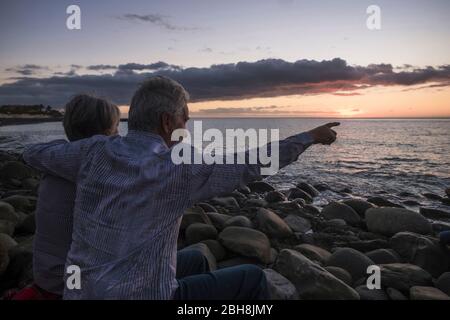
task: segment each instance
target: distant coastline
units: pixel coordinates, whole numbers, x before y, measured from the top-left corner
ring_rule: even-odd
[[[322,119],[326,120],[328,119],[351,120],[449,120],[450,117],[383,117],[365,118],[351,117],[339,117],[341,118],[333,117],[279,117],[275,116],[269,117],[252,117],[248,116],[238,117],[212,117],[192,116],[192,120],[201,119],[231,119],[235,118],[242,119],[311,119]],[[4,126],[19,125],[34,124],[38,124],[50,122],[59,122],[63,120],[63,115],[57,116],[53,116],[35,115],[31,116],[27,114],[11,116],[5,116],[0,113],[0,127]],[[128,118],[123,118],[119,121],[124,122],[128,122]]]

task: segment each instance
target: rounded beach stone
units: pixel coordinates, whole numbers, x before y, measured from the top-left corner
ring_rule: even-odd
[[[274,269],[293,283],[297,290],[301,299],[314,300],[359,300],[359,294],[352,288],[334,276],[326,270],[310,260],[297,251],[288,249],[284,249],[280,253],[275,264]]]
[[[401,262],[401,260],[399,256],[394,250],[388,249],[377,249],[366,253],[366,257],[367,256],[376,264],[382,264],[397,263]]]
[[[293,249],[301,253],[309,259],[313,261],[317,261],[321,263],[323,263],[328,260],[331,256],[330,252],[320,247],[309,244],[302,244],[295,246]]]
[[[188,226],[185,232],[186,236],[186,240],[188,244],[198,243],[199,242],[203,240],[212,239],[216,239],[218,234],[216,229],[214,226],[206,224],[200,223],[195,223]]]
[[[297,184],[297,188],[298,188],[306,192],[313,198],[319,195],[319,191],[316,188],[309,184],[305,182],[301,182]]]
[[[343,201],[343,203],[349,206],[360,215],[360,217],[364,218],[366,210],[367,210],[376,206],[375,205],[367,201],[360,199],[351,199]]]
[[[255,219],[258,229],[266,234],[271,237],[280,238],[288,237],[292,235],[292,231],[290,227],[286,223],[285,221],[276,214],[270,210],[264,208],[260,208],[257,212]]]
[[[345,204],[337,202],[332,202],[324,207],[321,213],[325,218],[329,220],[336,219],[342,219],[347,223],[351,225],[358,225],[361,221],[360,216],[349,206]]]
[[[353,281],[351,276],[350,273],[343,269],[338,267],[328,266],[329,267],[325,267],[325,269],[337,278],[339,279],[348,285],[351,286]]]
[[[244,216],[240,215],[241,216],[235,216],[227,220],[224,224],[224,228],[231,226],[236,226],[240,227],[253,228],[253,224],[250,220],[250,219]]]
[[[271,260],[271,249],[270,242],[266,235],[259,231],[252,229],[240,227],[226,227],[219,235],[219,240],[222,245],[229,250],[245,257],[256,258],[262,262],[268,264]]]
[[[386,208],[371,208],[366,211],[366,223],[369,231],[389,236],[391,236],[399,232],[408,231],[423,234],[429,234],[433,231],[430,222],[420,214],[410,210],[399,208]]]
[[[414,286],[410,288],[410,299],[413,300],[450,300],[450,297],[446,294],[440,290],[434,287],[418,286]]]
[[[326,262],[326,266],[332,266],[339,267],[344,269],[350,273],[353,279],[359,279],[367,276],[367,268],[370,266],[375,264],[371,259],[362,253],[354,249],[350,248],[339,248],[330,256]]]
[[[270,299],[273,300],[294,300],[298,299],[298,294],[296,289],[294,285],[287,279],[276,271],[272,269],[263,269],[266,277]]]
[[[450,272],[445,272],[437,279],[436,283],[436,287],[448,295],[450,295]]]

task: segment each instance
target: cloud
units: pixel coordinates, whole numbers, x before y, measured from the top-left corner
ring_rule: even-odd
[[[86,67],[86,69],[96,71],[110,70],[118,68],[116,67],[118,66],[110,65],[98,64],[100,65],[91,65]]]
[[[19,66],[18,66],[11,68],[5,69],[5,71],[18,73],[24,76],[28,76],[36,74],[44,70],[49,70],[49,68],[47,67],[34,64],[27,64]]]
[[[278,59],[269,59],[252,62],[242,62],[227,64],[219,64],[203,68],[192,67],[186,68],[162,62],[149,64],[129,63],[111,67],[112,73],[45,77],[27,77],[0,86],[0,104],[40,103],[58,106],[64,104],[74,93],[87,92],[101,95],[119,104],[128,104],[136,88],[145,78],[157,75],[167,76],[181,83],[190,93],[192,101],[231,100],[259,97],[273,97],[289,95],[314,95],[321,94],[352,95],[359,94],[361,90],[375,86],[450,85],[450,65],[436,67],[416,68],[412,70],[395,72],[391,64],[380,64],[364,66],[349,65],[345,60],[337,58],[332,60],[301,60],[290,62]],[[105,66],[101,67],[88,66],[90,70],[104,70]]]
[[[143,22],[152,24],[167,30],[174,31],[189,31],[198,30],[201,28],[196,27],[192,27],[180,26],[173,24],[169,21],[170,17],[165,15],[157,14],[148,14],[144,15],[129,13],[130,14],[125,14],[118,17],[117,18],[122,20]]]
[[[227,116],[231,115],[256,114],[281,114],[314,115],[318,114],[325,115],[334,115],[339,114],[339,112],[333,111],[302,110],[284,110],[288,107],[284,106],[263,106],[259,107],[222,107],[206,109],[200,109],[196,111],[190,113],[197,116],[215,116],[222,115]]]

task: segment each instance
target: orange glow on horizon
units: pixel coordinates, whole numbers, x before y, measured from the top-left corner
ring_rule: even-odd
[[[193,102],[189,103],[191,117],[293,117],[336,118],[417,118],[450,117],[450,87],[432,88],[395,86],[397,87],[377,87],[363,90],[349,94],[332,94],[287,96],[268,98],[256,98],[240,100]],[[129,106],[119,106],[122,113],[125,118],[128,112]]]

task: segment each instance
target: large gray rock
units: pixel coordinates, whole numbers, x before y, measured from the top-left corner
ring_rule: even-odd
[[[240,227],[226,227],[219,235],[219,240],[224,247],[231,251],[246,257],[255,258],[259,259],[262,262],[268,264],[271,260],[271,248],[269,240],[265,234],[259,231],[252,229]]]
[[[0,168],[0,178],[7,179],[15,179],[20,180],[31,177],[32,175],[32,171],[29,167],[22,163],[17,161],[8,161],[1,167]]]
[[[386,292],[391,300],[398,301],[404,301],[409,299],[403,294],[403,293],[398,290],[390,287],[386,289]]]
[[[296,215],[291,214],[287,216],[284,220],[289,227],[295,232],[304,233],[310,230],[311,230],[311,223],[306,219]]]
[[[433,287],[419,286],[415,286],[410,288],[410,299],[413,300],[450,300],[450,297],[439,289]]]
[[[306,192],[313,198],[319,195],[319,191],[316,188],[309,184],[305,182],[301,182],[297,184],[297,188],[298,188]]]
[[[207,216],[201,206],[195,206],[194,207],[186,209],[181,221],[180,230],[184,230],[190,225],[194,223],[200,223],[211,224],[210,220]]]
[[[7,220],[12,222],[16,224],[20,222],[21,221],[21,217],[16,213],[14,208],[11,204],[1,201],[0,202],[0,220]]]
[[[370,258],[375,264],[384,264],[397,263],[401,262],[401,260],[399,256],[394,250],[381,248],[383,249],[377,249],[366,253],[366,256]]]
[[[253,192],[261,193],[273,191],[275,190],[275,188],[266,182],[262,181],[255,181],[257,182],[253,182],[248,185],[248,188]]]
[[[231,211],[235,211],[240,209],[239,203],[237,201],[234,197],[216,197],[210,200],[215,205],[217,205],[225,208]]]
[[[215,271],[217,268],[217,264],[216,259],[212,252],[210,251],[208,246],[206,244],[202,243],[196,243],[185,248],[182,250],[195,250],[201,252],[208,262],[209,267],[210,271]]]
[[[387,287],[391,287],[397,289],[401,291],[408,291],[411,287],[416,286],[427,286],[432,285],[432,277],[429,273],[418,266],[410,264],[396,263],[392,264],[388,264],[380,265],[381,281],[382,286]]]
[[[350,286],[352,286],[353,281],[352,277],[349,272],[339,267],[327,266],[329,267],[325,267],[325,269],[337,278],[345,283]]]
[[[367,200],[367,201],[380,207],[393,207],[402,208],[404,207],[400,205],[386,199],[382,197],[377,196],[375,197],[369,197]]]
[[[332,254],[326,262],[326,266],[333,266],[342,268],[350,273],[353,279],[356,280],[367,277],[368,276],[367,271],[368,267],[375,264],[372,260],[362,253],[354,249],[350,248],[339,248]]]
[[[6,234],[2,233],[0,233],[0,243],[2,243],[3,247],[7,249],[5,250],[9,250],[14,247],[18,245],[18,243],[10,236]]]
[[[34,213],[30,213],[20,224],[18,224],[15,229],[16,234],[34,234],[36,230],[35,214]]]
[[[275,270],[292,282],[297,289],[300,298],[310,300],[316,299],[323,300],[358,300],[360,295],[353,289],[321,267],[310,260],[297,251],[285,249],[280,252],[275,265]]]
[[[360,295],[360,299],[363,300],[389,300],[389,296],[385,293],[383,289],[368,289],[366,285],[361,285],[355,288],[355,289],[358,293]]]
[[[204,211],[205,212],[217,212],[217,209],[215,207],[208,203],[200,202],[202,203],[198,203],[197,206],[202,208]]]
[[[352,208],[345,204],[337,202],[332,202],[324,207],[321,213],[325,218],[329,220],[336,219],[342,219],[347,223],[351,225],[358,225],[361,221],[360,217]]]
[[[410,210],[399,208],[389,208],[371,208],[366,211],[366,221],[369,231],[389,236],[391,236],[399,232],[408,231],[423,234],[429,234],[433,231],[431,225],[427,219],[418,213]]]
[[[343,201],[343,203],[349,206],[360,215],[360,217],[364,219],[365,215],[365,212],[369,209],[375,207],[375,205],[367,201],[360,199],[351,199]]]
[[[25,196],[19,195],[13,195],[2,199],[2,201],[11,204],[17,212],[18,211],[26,212],[31,208],[32,204],[29,198]]]
[[[447,273],[443,273],[437,280],[436,283],[436,287],[448,295],[450,295],[450,272],[445,272]]]
[[[278,191],[271,191],[266,194],[265,199],[268,203],[273,203],[282,201],[286,201],[287,199],[285,195]]]
[[[304,256],[313,261],[317,261],[322,264],[330,258],[331,254],[330,252],[322,248],[309,244],[302,244],[295,246],[293,249],[303,254]]]
[[[235,216],[227,220],[224,225],[224,228],[231,226],[236,226],[240,227],[253,228],[253,224],[250,220],[250,219],[244,216],[240,215],[239,216]]]
[[[294,285],[287,279],[276,271],[272,269],[263,269],[266,277],[270,299],[271,300],[298,300],[298,293]]]
[[[313,198],[306,192],[298,188],[291,188],[288,192],[288,198],[289,200],[302,199],[307,203],[311,203],[313,202]]]
[[[420,207],[419,212],[425,217],[429,219],[442,220],[448,221],[450,218],[450,212],[448,211],[432,208]]]
[[[186,238],[186,240],[188,244],[192,244],[197,243],[203,240],[212,239],[216,239],[218,234],[218,233],[215,227],[211,225],[207,224],[199,223],[195,223],[188,226],[185,232]]]
[[[285,221],[276,214],[270,210],[264,208],[260,208],[257,212],[255,219],[257,227],[260,230],[270,237],[283,238],[291,236],[292,232],[291,228],[287,225]]]
[[[226,255],[226,251],[224,247],[216,240],[208,239],[209,240],[204,240],[199,243],[203,243],[208,246],[208,247],[213,255],[215,256],[216,260],[216,261],[220,261],[224,259]]]
[[[226,221],[227,221],[232,218],[232,216],[224,214],[213,212],[209,212],[206,214],[214,226],[219,230],[220,230],[224,229]]]
[[[12,236],[14,232],[15,227],[15,223],[11,221],[7,220],[0,220],[0,233],[4,233],[10,235],[8,236]]]
[[[417,265],[429,272],[432,276],[436,278],[449,269],[449,259],[448,254],[444,248],[439,243],[437,239],[410,232],[399,232],[390,239],[390,246],[401,256],[404,261]]]

